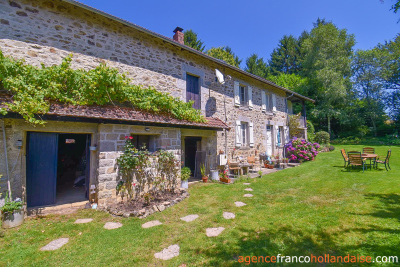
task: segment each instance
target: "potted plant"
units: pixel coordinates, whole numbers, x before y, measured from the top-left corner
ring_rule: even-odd
[[[190,168],[186,167],[182,167],[184,168],[181,168],[181,188],[186,188],[187,190],[188,186],[188,179],[189,179],[191,175],[191,171]]]
[[[228,169],[225,169],[224,171],[220,173],[220,181],[224,183],[230,183],[231,181],[229,177],[228,176]]]
[[[19,226],[23,223],[24,219],[24,214],[23,207],[22,203],[20,199],[13,201],[8,198],[8,192],[6,195],[5,202],[4,206],[0,208],[2,215],[2,227],[5,228],[11,228]]]
[[[206,169],[204,164],[203,164],[200,169],[201,171],[202,179],[204,183],[207,183],[208,179],[208,176],[206,174]]]

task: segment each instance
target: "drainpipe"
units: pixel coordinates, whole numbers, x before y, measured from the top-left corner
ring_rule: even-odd
[[[6,166],[7,178],[8,189],[9,199],[13,200],[12,199],[12,194],[11,189],[10,176],[8,162],[7,152],[6,137],[5,129],[4,120],[1,120],[1,121],[3,136],[4,149],[5,159]]]
[[[287,119],[287,124],[289,127],[289,121],[288,106],[288,102],[287,104],[288,98],[289,98],[293,96],[294,94],[293,92],[291,95],[286,97],[285,100],[286,109]],[[286,158],[286,152],[285,148],[284,148],[283,149],[283,157]],[[284,138],[284,147],[285,147],[286,143],[286,138]]]

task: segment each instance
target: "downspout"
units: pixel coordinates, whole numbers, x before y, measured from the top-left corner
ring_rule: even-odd
[[[222,92],[224,93],[224,110],[225,124],[227,124],[227,120],[226,103],[226,92]],[[228,157],[227,144],[227,131],[228,130],[224,129],[225,143],[225,151],[226,157]],[[224,74],[225,72],[225,68],[223,68]]]
[[[293,96],[294,94],[293,92],[291,95],[286,97],[285,100],[286,110],[287,122],[288,128],[289,126],[289,121],[288,106],[288,102],[287,104],[288,98],[289,98]],[[284,143],[283,141],[284,145],[283,152],[284,158],[286,158],[286,152],[285,148],[286,142],[286,138],[284,138]],[[287,130],[290,131],[290,129]]]
[[[3,136],[4,149],[5,159],[6,166],[7,178],[8,189],[9,199],[12,200],[12,193],[11,189],[10,176],[8,162],[7,152],[6,137],[5,129],[4,120],[1,120],[1,121]]]

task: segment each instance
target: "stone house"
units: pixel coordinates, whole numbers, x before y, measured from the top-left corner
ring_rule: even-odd
[[[292,111],[292,102],[303,106],[302,126],[305,126],[305,115],[304,102],[312,100],[264,79],[246,72],[184,45],[182,29],[176,27],[173,39],[158,34],[136,25],[72,0],[39,0],[35,1],[21,0],[0,0],[0,48],[5,55],[24,60],[29,64],[38,66],[42,63],[48,66],[61,63],[61,59],[72,53],[72,68],[91,69],[103,62],[127,74],[135,84],[153,87],[185,101],[194,100],[194,108],[200,108],[208,123],[190,123],[122,108],[93,106],[87,107],[75,107],[59,104],[52,105],[50,112],[43,117],[47,122],[45,127],[33,127],[11,112],[0,120],[4,136],[0,140],[0,172],[3,176],[0,186],[4,190],[6,178],[11,180],[14,195],[25,199],[30,207],[75,202],[87,197],[89,184],[97,187],[99,204],[104,205],[109,201],[115,201],[115,188],[118,178],[115,162],[123,146],[125,136],[133,135],[139,144],[146,143],[150,150],[165,149],[174,152],[178,159],[195,172],[199,162],[207,164],[208,168],[217,168],[221,152],[232,162],[262,153],[273,155],[282,152],[282,147],[288,140],[288,116]],[[70,193],[77,188],[58,190],[72,183],[62,175],[73,163],[77,170],[69,176],[85,176],[87,186],[77,194]],[[220,84],[216,78],[216,68],[224,74],[226,83]],[[71,160],[71,150],[75,154],[74,164]],[[3,96],[0,104],[9,100]],[[85,168],[77,168],[85,162]]]

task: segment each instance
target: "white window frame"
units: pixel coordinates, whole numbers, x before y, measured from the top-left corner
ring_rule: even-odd
[[[236,138],[236,147],[254,147],[254,138],[253,127],[254,127],[252,122],[242,121],[236,121],[236,134],[235,132]]]
[[[234,84],[234,103],[236,107],[248,107],[249,109],[253,109],[252,94],[252,87],[238,82],[239,81],[235,81]]]
[[[249,96],[248,98],[249,93],[248,95],[248,90],[247,86],[240,84],[239,85],[239,93],[240,105],[243,106],[248,106],[248,102]]]

